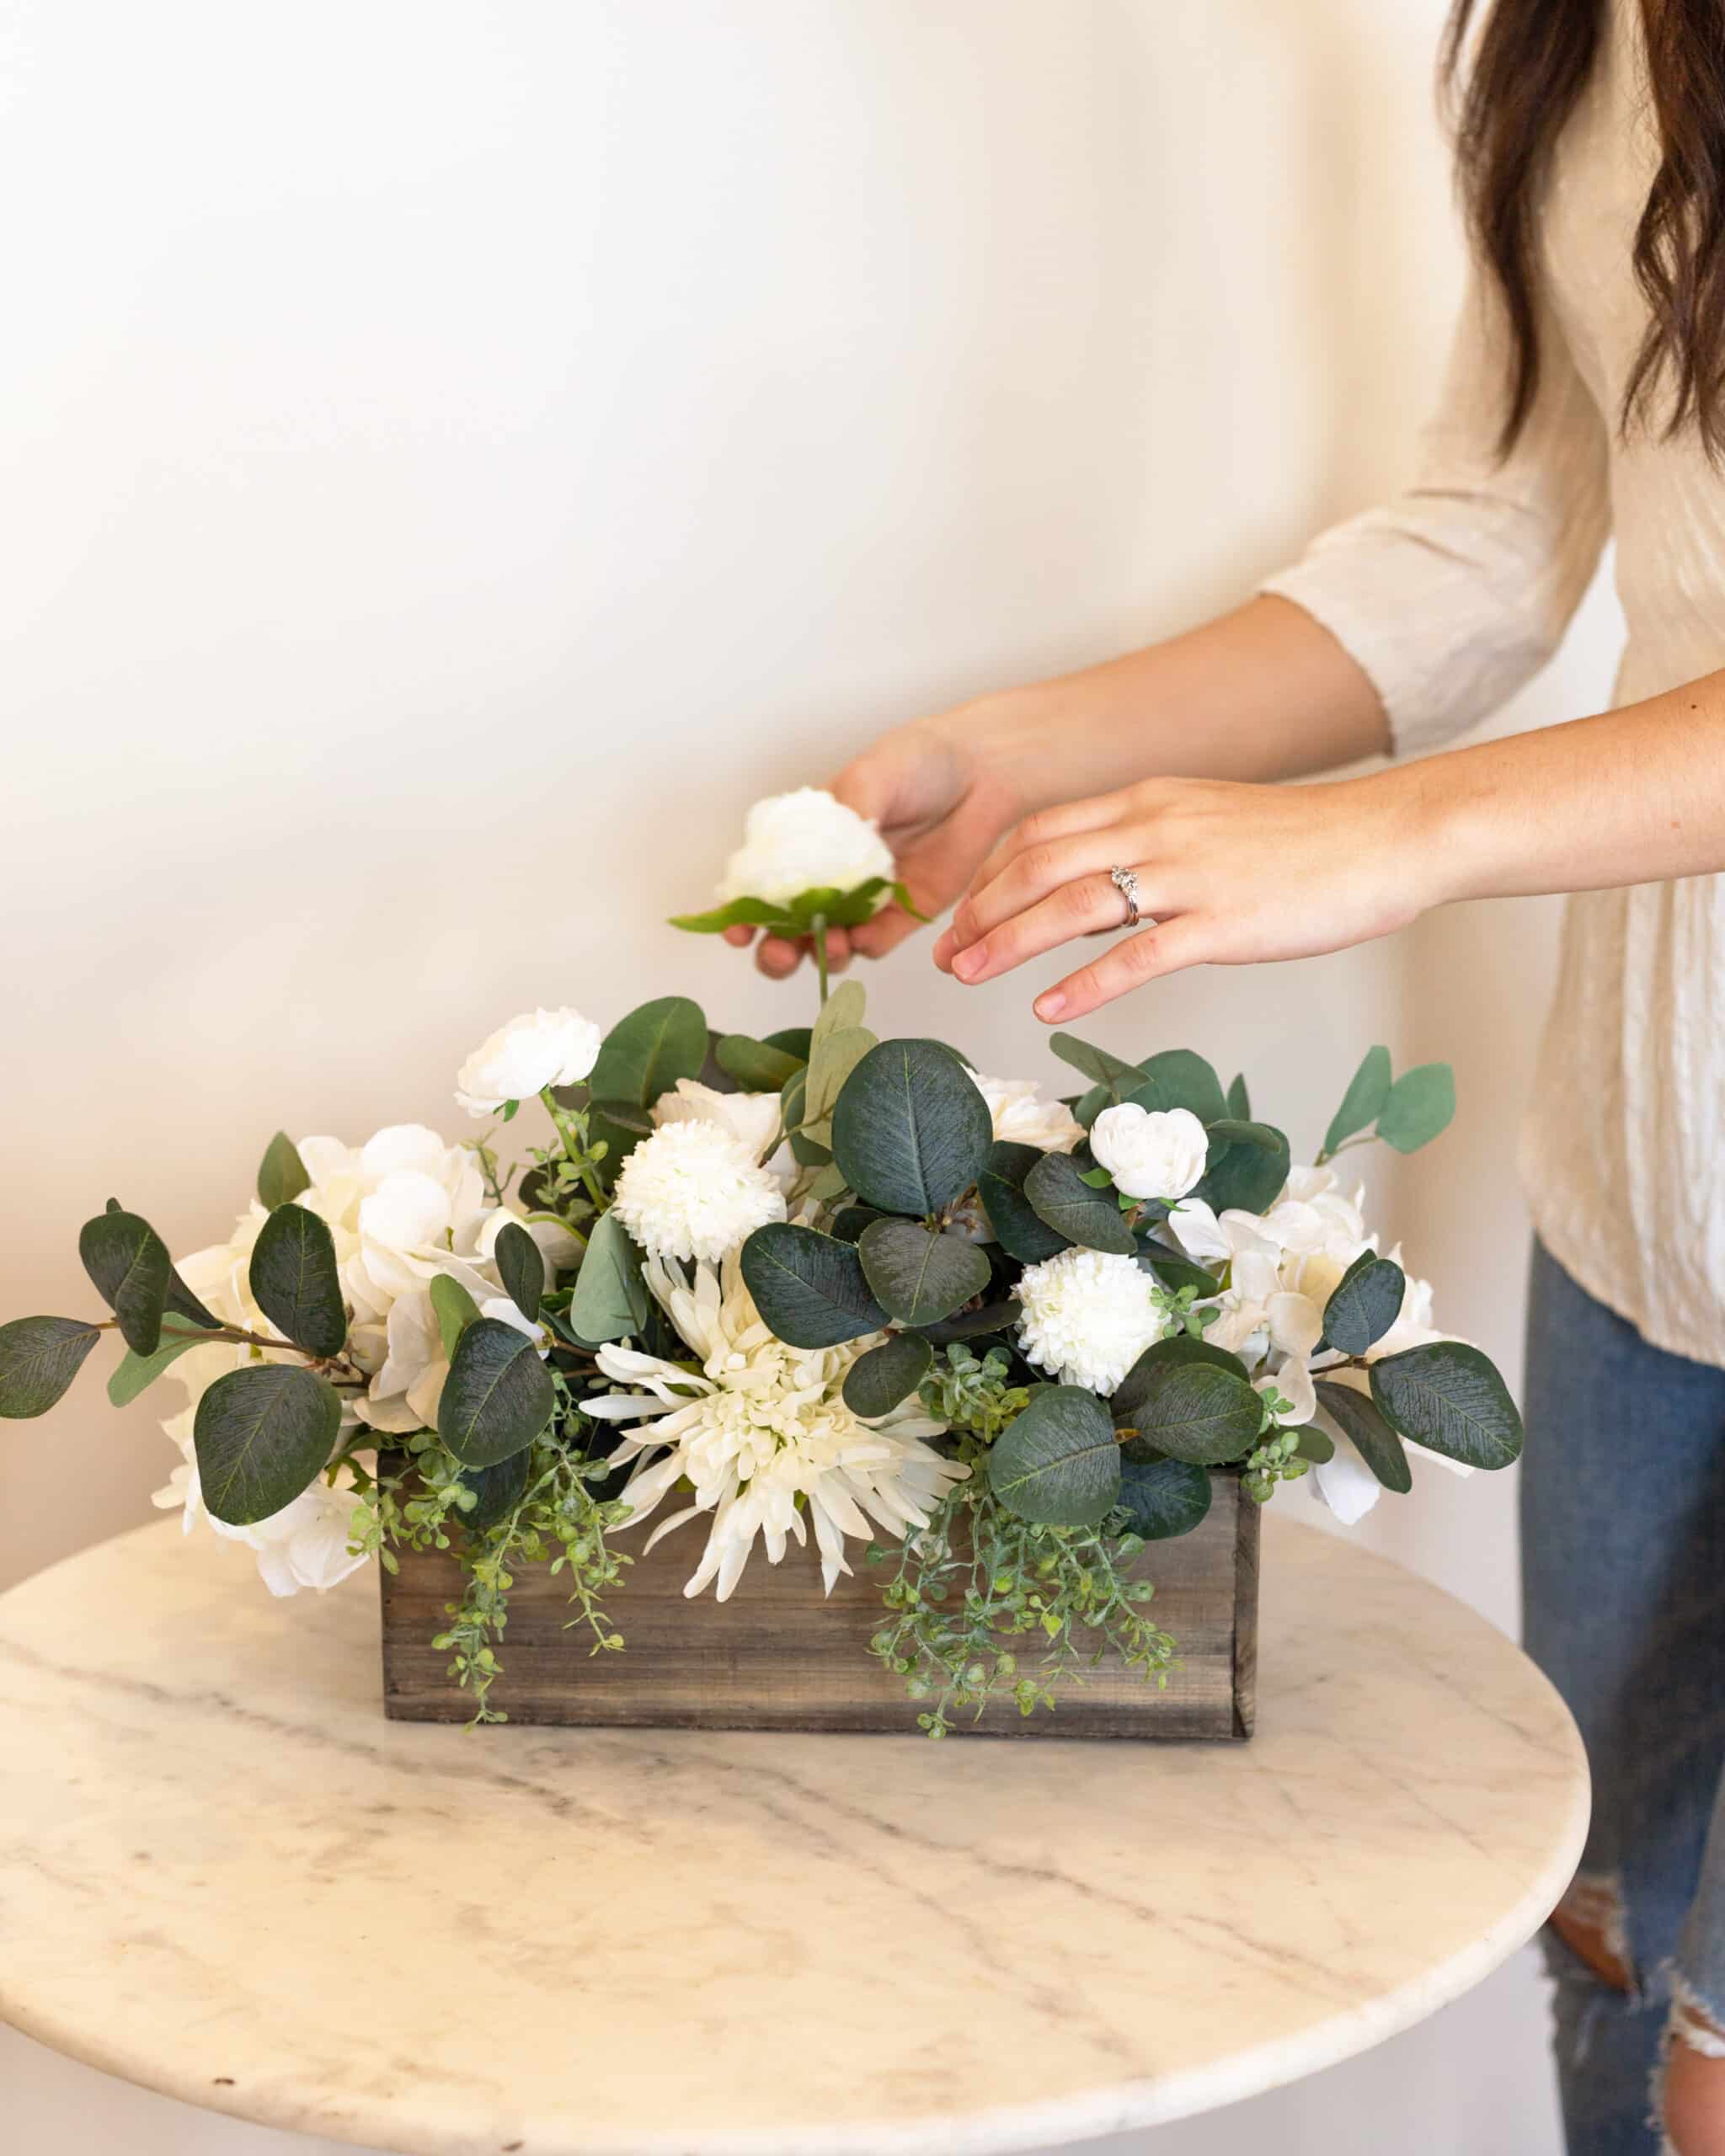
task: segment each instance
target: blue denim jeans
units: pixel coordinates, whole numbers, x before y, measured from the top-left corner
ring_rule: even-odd
[[[1725,2028],[1725,1371],[1651,1347],[1633,1326],[1592,1298],[1537,1246],[1531,1277],[1521,1513],[1525,1646],[1567,1701],[1583,1737],[1594,1782],[1592,1823],[1572,1907],[1600,1922],[1635,1981],[1627,1996],[1607,1985],[1552,1931],[1545,1935],[1555,1986],[1557,2066],[1569,2156],[1656,2156],[1662,2137],[1650,2119],[1649,2090],[1673,1995]]]

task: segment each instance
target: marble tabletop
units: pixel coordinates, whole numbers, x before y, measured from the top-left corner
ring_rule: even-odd
[[[1531,1935],[1578,1858],[1589,1801],[1581,1748],[1564,1708],[1522,1655],[1477,1614],[1398,1567],[1311,1529],[1272,1518],[1265,1537],[1258,1737],[1240,1747],[506,1729],[478,1733],[381,1718],[374,1588],[364,1574],[327,1598],[271,1602],[240,1550],[154,1525],[91,1550],[0,1597],[0,2019],[83,2062],[181,2099],[254,2121],[414,2156],[942,2156],[1033,2148],[1171,2119],[1253,2094],[1365,2049],[1464,1993]]]

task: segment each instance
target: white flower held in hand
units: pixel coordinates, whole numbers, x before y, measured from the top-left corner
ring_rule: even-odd
[[[550,1011],[540,1010],[518,1017],[489,1038],[465,1062],[457,1075],[456,1101],[476,1118],[493,1114],[510,1102],[531,1098],[546,1087],[578,1084],[590,1075],[597,1059],[602,1038],[598,1027],[572,1008]]]
[[[730,857],[718,888],[721,902],[753,897],[776,905],[787,905],[811,890],[826,889],[848,893],[878,878],[889,885],[896,873],[893,856],[874,825],[823,790],[806,787],[756,802],[747,814],[743,845]]]
[[[1138,1200],[1161,1199],[1171,1203],[1186,1196],[1204,1177],[1209,1142],[1203,1123],[1186,1108],[1151,1112],[1130,1102],[1107,1109],[1097,1117],[1089,1137],[1097,1162],[1109,1171],[1119,1191]]]
[[[761,1165],[749,1144],[715,1121],[693,1120],[663,1123],[629,1153],[617,1182],[612,1210],[632,1236],[653,1257],[718,1262],[733,1251],[756,1227],[786,1218],[785,1197],[777,1177]]]

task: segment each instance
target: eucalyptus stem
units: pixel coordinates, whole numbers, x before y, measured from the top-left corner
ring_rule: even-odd
[[[824,1007],[830,992],[828,958],[826,945],[826,921],[824,914],[817,913],[812,918],[812,931],[814,955],[818,975],[820,1004]]]

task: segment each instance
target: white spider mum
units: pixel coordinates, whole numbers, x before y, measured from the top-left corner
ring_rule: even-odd
[[[1152,1280],[1131,1257],[1076,1246],[1024,1270],[1019,1283],[1021,1345],[1028,1359],[1066,1382],[1105,1396],[1114,1393],[1140,1353],[1164,1334],[1167,1321],[1155,1302]]]
[[[664,1123],[635,1148],[622,1166],[615,1190],[614,1211],[632,1236],[651,1257],[717,1262],[733,1251],[759,1225],[785,1219],[784,1195],[777,1178],[762,1166],[749,1145],[714,1121],[691,1120]]]
[[[933,1452],[924,1441],[945,1429],[912,1399],[874,1422],[862,1422],[842,1401],[842,1381],[852,1362],[882,1337],[877,1333],[827,1349],[804,1350],[782,1343],[761,1320],[733,1253],[718,1271],[702,1262],[690,1281],[680,1268],[649,1258],[644,1272],[650,1289],[702,1364],[698,1372],[616,1343],[598,1350],[599,1369],[623,1390],[583,1401],[587,1415],[631,1423],[616,1456],[636,1465],[620,1498],[632,1508],[631,1527],[647,1518],[686,1480],[687,1502],[656,1527],[646,1546],[693,1517],[712,1515],[705,1551],[684,1593],[692,1597],[716,1579],[718,1599],[729,1598],[759,1537],[774,1564],[812,1524],[826,1592],[849,1567],[842,1551],[845,1537],[872,1538],[877,1527],[892,1539],[928,1523],[931,1510],[969,1470]]]

